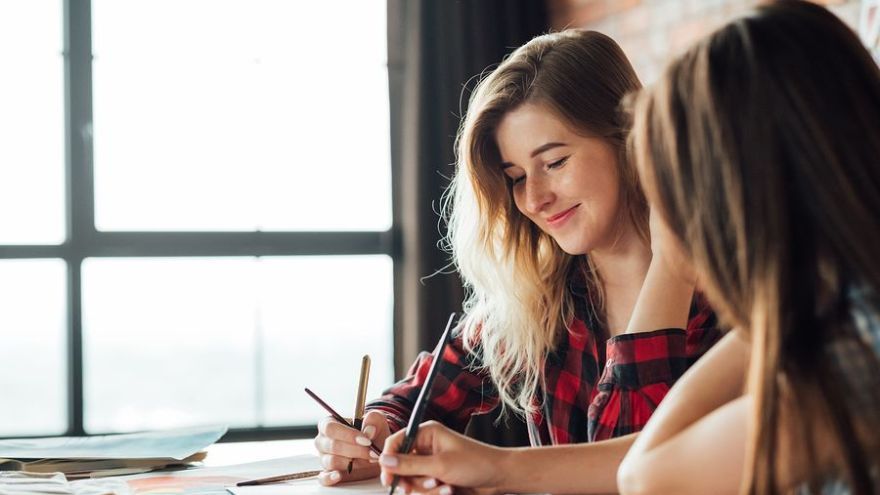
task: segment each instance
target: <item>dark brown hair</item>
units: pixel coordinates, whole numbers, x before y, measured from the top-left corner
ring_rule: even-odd
[[[761,6],[751,15],[724,26],[675,60],[655,86],[636,97],[632,143],[647,193],[694,260],[712,304],[729,323],[750,332],[752,352],[748,386],[754,400],[750,474],[745,484],[752,493],[773,493],[779,490],[776,460],[781,448],[776,433],[783,427],[802,433],[808,463],[816,467],[813,432],[828,427],[843,456],[835,468],[856,493],[875,493],[870,471],[878,466],[876,422],[864,430],[858,423],[866,417],[878,420],[877,359],[853,327],[847,291],[853,287],[868,287],[873,298],[880,289],[880,70],[854,33],[826,9],[804,1],[784,0]],[[876,384],[859,390],[841,370],[840,359],[828,350],[840,339],[857,343],[855,359],[869,363],[874,376],[860,377],[861,383]],[[856,393],[869,394],[874,411],[861,410],[852,399]],[[802,407],[783,409],[789,415],[781,417],[783,396]],[[809,476],[828,476],[813,469]]]

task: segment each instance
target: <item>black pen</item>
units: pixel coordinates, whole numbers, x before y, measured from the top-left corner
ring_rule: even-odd
[[[416,400],[413,411],[410,417],[403,442],[399,452],[407,454],[411,451],[421,423],[430,394],[433,381],[440,367],[438,363],[443,360],[443,354],[448,343],[455,314],[454,312],[450,316],[444,332],[440,339],[435,357],[432,363],[425,381]],[[389,495],[393,494],[399,482],[399,477],[395,475],[390,486]]]

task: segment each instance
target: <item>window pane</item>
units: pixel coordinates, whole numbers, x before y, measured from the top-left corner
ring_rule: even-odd
[[[5,0],[0,3],[0,62],[5,67],[0,82],[0,197],[0,244],[61,244],[65,238],[64,209],[64,131],[62,33],[62,2],[58,0]]]
[[[256,419],[253,392],[255,366],[253,261],[249,259],[92,259],[83,262],[84,421],[87,432],[126,431],[207,423],[228,423],[234,426],[252,425]]]
[[[353,414],[362,355],[370,354],[372,362],[368,397],[375,397],[393,381],[392,287],[392,262],[388,256],[328,257],[264,258],[260,261],[262,341],[265,345],[265,425],[281,425],[313,423],[327,414],[303,392],[303,387],[309,387],[346,417]]]
[[[0,436],[13,436],[62,433],[67,429],[66,396],[67,359],[66,266],[62,260],[53,259],[45,260],[0,260],[0,341],[0,388],[3,404],[0,408]]]
[[[93,0],[96,225],[99,230],[382,230],[390,227],[390,160],[385,1],[379,0],[339,0],[332,2],[296,2],[282,0]]]
[[[83,265],[85,420],[87,432],[122,431],[203,423],[227,423],[234,427],[312,423],[323,414],[301,390],[309,385],[339,407],[353,407],[360,356],[369,352],[374,359],[373,393],[392,380],[391,293],[391,260],[385,256],[175,259],[87,259]],[[338,381],[344,371],[349,378],[344,385]],[[351,317],[344,320],[335,318],[341,314]]]

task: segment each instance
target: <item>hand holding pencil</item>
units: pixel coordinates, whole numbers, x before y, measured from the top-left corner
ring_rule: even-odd
[[[371,452],[370,444],[381,447],[391,433],[385,416],[381,413],[373,411],[364,415],[363,410],[369,371],[369,358],[365,355],[361,367],[354,420],[354,425],[350,424],[317,396],[311,396],[332,414],[318,423],[319,434],[315,439],[315,445],[321,457],[321,462],[324,470],[317,478],[322,485],[334,485],[340,482],[366,479],[378,476],[379,472],[377,463],[378,449]],[[356,425],[361,428],[351,428]]]
[[[410,452],[401,452],[407,432],[401,430],[389,437],[386,441],[380,461],[382,468],[381,478],[383,485],[390,486],[395,475],[400,478],[399,488],[408,493],[416,492],[422,495],[450,495],[454,493],[515,493],[505,489],[513,470],[505,463],[509,461],[509,451],[468,438],[435,421],[430,421],[420,425]],[[524,470],[521,466],[517,466],[520,471]]]

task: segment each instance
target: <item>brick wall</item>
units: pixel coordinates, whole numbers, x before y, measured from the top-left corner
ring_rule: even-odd
[[[614,38],[622,47],[632,62],[644,84],[654,80],[669,58],[686,48],[695,40],[725,22],[739,15],[758,2],[754,0],[548,0],[552,30],[560,30],[566,27],[582,27],[602,32]],[[827,6],[857,31],[861,0],[825,0],[816,2]]]

